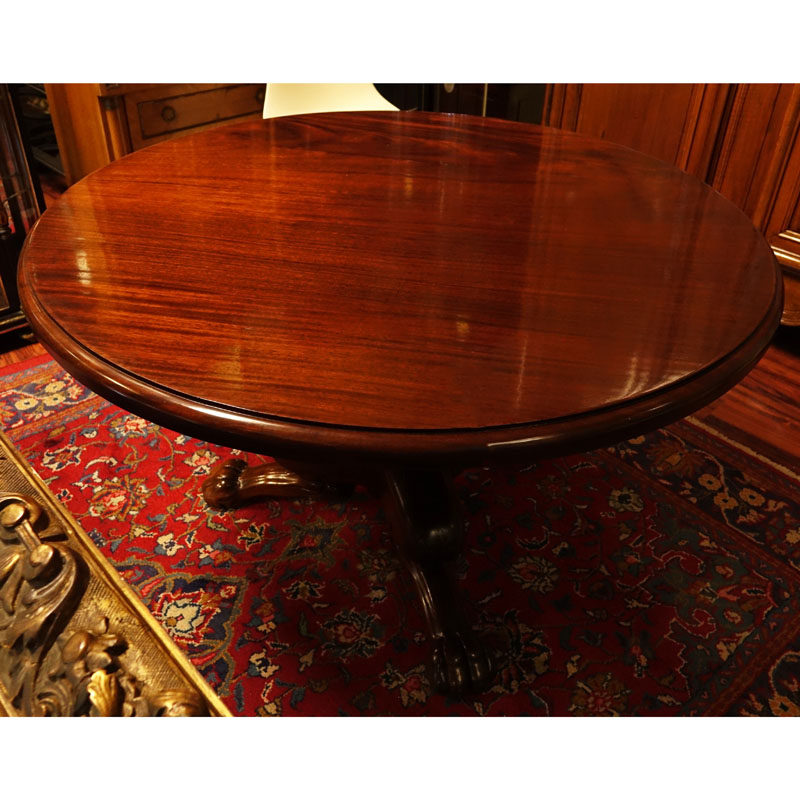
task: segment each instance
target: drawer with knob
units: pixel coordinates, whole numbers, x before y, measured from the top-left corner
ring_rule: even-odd
[[[132,93],[125,96],[125,100],[132,146],[135,150],[182,132],[193,132],[198,129],[250,117],[260,117],[263,109],[265,84],[239,84],[222,86],[177,94],[160,92],[151,88],[142,93]],[[174,87],[164,86],[167,90]]]

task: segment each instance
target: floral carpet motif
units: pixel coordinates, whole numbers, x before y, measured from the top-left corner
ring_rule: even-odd
[[[90,393],[46,357],[0,372],[0,418],[6,433],[236,715],[795,715],[800,713],[800,495],[797,479],[688,421],[604,449],[518,468],[472,468],[456,482],[466,513],[467,545],[455,568],[478,631],[493,653],[499,669],[492,687],[479,696],[455,701],[432,693],[426,668],[429,650],[423,620],[391,542],[386,519],[377,501],[360,488],[346,501],[276,500],[226,512],[208,508],[199,488],[215,463],[238,452],[182,436],[131,415]],[[270,460],[247,455],[251,464]]]

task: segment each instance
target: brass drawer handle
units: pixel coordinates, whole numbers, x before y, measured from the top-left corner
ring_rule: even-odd
[[[172,106],[166,105],[161,109],[161,115],[162,119],[166,122],[170,122],[174,120],[177,115],[175,110]]]

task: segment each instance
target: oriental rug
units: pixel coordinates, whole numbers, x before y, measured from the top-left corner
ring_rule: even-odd
[[[0,371],[0,424],[18,448],[236,715],[800,715],[800,492],[798,476],[689,421],[592,452],[511,469],[483,468],[465,471],[456,483],[466,510],[467,546],[456,567],[461,590],[499,666],[494,686],[481,695],[455,701],[432,693],[425,667],[429,653],[423,620],[391,543],[387,522],[377,501],[359,488],[348,501],[274,500],[235,510],[211,510],[202,500],[199,486],[217,461],[240,452],[191,439],[131,415],[91,393],[45,356]],[[246,456],[252,464],[269,458]]]

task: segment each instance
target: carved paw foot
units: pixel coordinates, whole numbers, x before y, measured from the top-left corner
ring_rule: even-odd
[[[202,492],[207,504],[214,507],[233,507],[240,505],[239,490],[239,477],[247,466],[245,461],[238,459],[230,459],[217,466],[203,483]]]
[[[306,477],[277,463],[273,463],[248,467],[245,461],[238,459],[230,459],[217,466],[203,484],[202,491],[205,501],[212,507],[237,507],[247,502],[259,499],[281,497],[296,497],[326,495],[345,496],[352,490],[351,486],[337,485],[313,478]]]
[[[393,523],[393,530],[414,582],[421,608],[424,614],[432,644],[431,660],[434,685],[438,691],[453,696],[479,692],[487,688],[493,675],[493,666],[490,658],[473,632],[464,612],[464,601],[451,575],[451,566],[463,544],[463,530],[457,500],[454,496],[448,476],[432,471],[387,473],[386,503]]]
[[[438,692],[456,697],[468,694],[479,693],[489,688],[494,671],[491,659],[478,639],[471,633],[464,635],[458,633],[448,636],[441,636],[433,641],[432,666],[434,685]]]

